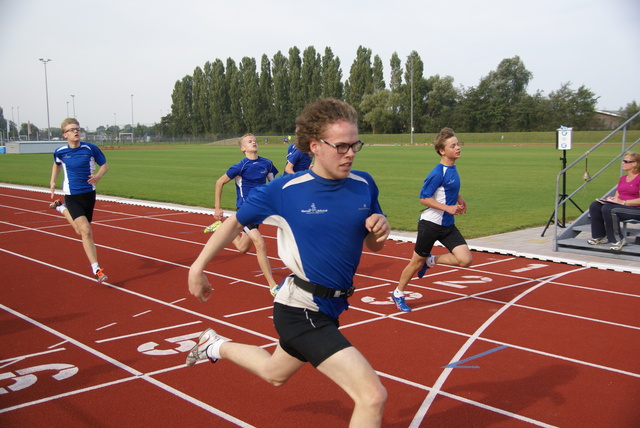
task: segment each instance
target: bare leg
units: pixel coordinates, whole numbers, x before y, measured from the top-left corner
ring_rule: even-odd
[[[398,290],[403,292],[411,279],[415,276],[418,271],[424,264],[427,259],[426,257],[421,257],[414,251],[411,259],[404,269],[399,280],[397,288]]]
[[[439,256],[435,256],[435,260],[436,264],[443,264],[453,266],[467,267],[471,266],[472,262],[472,256],[469,249],[468,245],[460,245],[455,247],[451,253],[447,253]]]
[[[91,264],[97,263],[97,253],[93,238],[92,229],[90,224],[85,216],[81,216],[74,220],[76,231],[79,231],[82,241],[84,249],[88,259]]]
[[[273,355],[261,347],[231,342],[222,343],[220,350],[220,356],[236,364],[275,386],[281,386],[294,374],[302,367],[305,363],[291,356],[282,349],[278,343]]]
[[[378,376],[364,356],[355,347],[349,347],[338,352],[330,357],[318,366],[318,370],[330,378],[344,390],[353,400],[355,404],[349,427],[377,427],[381,426],[384,407],[387,397],[387,393]]]

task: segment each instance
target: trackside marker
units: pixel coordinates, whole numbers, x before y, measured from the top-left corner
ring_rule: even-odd
[[[500,350],[507,348],[508,346],[504,345],[492,349],[482,353],[476,355],[460,361],[458,361],[442,367],[440,368],[479,368],[479,366],[466,366],[458,365],[479,358]]]

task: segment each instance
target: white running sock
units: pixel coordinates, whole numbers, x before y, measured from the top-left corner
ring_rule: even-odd
[[[430,267],[436,264],[435,260],[435,256],[431,255],[427,258],[427,266]]]
[[[58,206],[57,205],[56,210],[62,214],[66,209],[67,211],[67,209],[66,205],[63,204]]]
[[[394,297],[399,298],[397,297],[402,297],[406,294],[404,292],[397,289],[395,289],[393,293]]]
[[[92,270],[94,274],[100,269],[99,264],[96,262],[91,264]]]
[[[219,337],[215,342],[206,349],[206,353],[209,358],[216,359],[221,359],[220,352],[220,348],[223,343],[228,341],[230,340],[222,337]]]

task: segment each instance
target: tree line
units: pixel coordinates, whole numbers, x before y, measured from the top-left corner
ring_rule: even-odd
[[[570,81],[546,95],[541,91],[529,95],[527,88],[533,76],[519,56],[503,59],[496,68],[480,79],[477,86],[456,86],[453,77],[436,75],[425,77],[424,63],[416,51],[412,51],[403,63],[395,51],[391,56],[387,81],[383,61],[368,48],[360,46],[350,67],[348,77],[344,80],[340,60],[327,46],[322,54],[311,45],[302,52],[295,46],[288,50],[287,57],[279,50],[271,59],[263,53],[259,66],[255,58],[245,57],[238,63],[233,59],[209,61],[175,83],[171,96],[171,112],[161,118],[161,122],[150,126],[99,127],[95,134],[117,136],[119,132],[133,132],[137,137],[148,136],[159,138],[208,138],[224,135],[232,136],[249,132],[267,134],[291,135],[294,131],[295,118],[305,105],[319,97],[334,97],[349,102],[359,112],[361,132],[385,134],[410,133],[434,133],[447,125],[459,132],[510,132],[555,131],[559,125],[570,126],[576,130],[597,130],[606,128],[593,114],[598,97],[584,85],[574,90]],[[24,124],[19,128],[5,117],[0,107],[0,129],[6,130],[8,123],[11,135],[44,135],[36,126]],[[640,110],[634,100],[620,112],[627,119]],[[640,129],[640,123],[635,123],[630,129]]]
[[[387,89],[382,59],[361,45],[349,70],[349,76],[343,81],[340,59],[327,46],[322,55],[311,45],[302,52],[295,46],[288,50],[288,57],[279,50],[271,59],[263,53],[259,66],[254,58],[244,57],[238,64],[231,58],[206,63],[175,83],[172,94],[171,113],[162,118],[161,127],[165,135],[193,135],[241,134],[245,132],[289,134],[294,131],[295,118],[305,104],[318,98],[330,96],[344,100],[354,106],[359,114],[361,132],[386,133],[422,132],[436,132],[444,126],[450,126],[460,132],[507,132],[552,131],[561,125],[571,126],[576,130],[602,129],[602,124],[593,118],[598,97],[584,85],[575,90],[569,81],[547,95],[540,91],[532,95],[526,91],[533,76],[518,56],[502,60],[496,69],[481,78],[477,86],[456,87],[452,76],[424,76],[424,63],[416,51],[410,53],[403,64],[396,52],[392,54],[389,65],[389,84]],[[635,101],[627,106],[628,113],[634,114],[638,107]]]

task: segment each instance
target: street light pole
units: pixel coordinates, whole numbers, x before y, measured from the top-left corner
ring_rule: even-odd
[[[414,116],[413,118],[414,112],[414,58],[412,54],[411,59],[410,67],[411,77],[411,93],[410,106],[411,114],[410,112],[411,125],[410,123],[411,129],[411,136],[410,141],[412,146],[414,143]]]
[[[134,116],[133,99],[134,95],[132,93],[131,96],[131,125],[132,141],[133,143],[134,129]]]
[[[49,142],[51,140],[50,121],[49,101],[48,96],[48,89],[47,68],[47,63],[51,61],[51,59],[46,59],[40,58],[39,61],[40,61],[44,64],[45,78],[46,100],[47,112],[48,138]]]
[[[72,98],[73,114],[73,118],[76,119],[75,104],[75,95],[72,94],[71,96]]]

